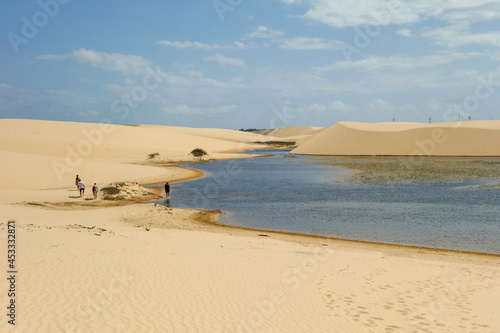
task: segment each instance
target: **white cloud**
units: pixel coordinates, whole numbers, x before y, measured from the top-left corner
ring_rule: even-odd
[[[254,32],[248,34],[246,38],[256,38],[271,39],[276,38],[284,34],[283,33],[283,32],[276,30],[271,29],[264,26],[258,26]]]
[[[290,105],[290,102],[287,102],[287,106],[285,108],[289,109],[292,114],[298,114],[303,113],[301,114],[320,113],[347,113],[355,110],[352,106],[348,105],[342,101],[338,100],[328,103],[318,103],[304,104],[297,106]]]
[[[238,109],[236,105],[225,105],[214,107],[204,107],[192,106],[184,104],[180,104],[182,105],[162,106],[161,109],[163,112],[169,115],[203,115],[207,116],[230,113],[235,111]]]
[[[41,55],[36,58],[40,60],[59,60],[72,58],[82,63],[86,63],[106,70],[127,73],[146,74],[147,69],[154,68],[154,64],[150,61],[140,56],[130,55],[125,55],[118,53],[108,53],[90,50],[82,48],[71,53],[62,55]]]
[[[80,62],[89,64],[111,71],[139,73],[146,73],[147,68],[154,68],[154,64],[150,61],[140,56],[130,55],[124,55],[117,53],[107,53],[83,49],[83,48],[73,52],[72,56]]]
[[[346,104],[342,101],[335,101],[328,104],[328,109],[330,109],[335,112],[340,113],[346,113],[354,111],[354,109],[353,107]]]
[[[305,0],[311,8],[302,16],[306,19],[323,23],[335,27],[340,28],[367,25],[387,25],[391,24],[398,25],[415,23],[430,18],[434,18],[450,22],[474,22],[493,19],[500,17],[500,0],[478,0],[474,1],[462,0],[450,0],[437,3],[429,1],[416,1],[404,0],[398,1],[376,0],[357,0],[355,7],[352,2],[346,1],[341,2],[328,0]],[[298,3],[298,1],[290,0],[280,0],[289,4]]]
[[[461,25],[453,25],[448,27],[433,29],[422,34],[424,37],[428,37],[434,40],[437,45],[444,45],[450,48],[454,48],[466,45],[474,44],[500,46],[500,31],[494,31],[483,33],[469,33],[467,26]]]
[[[206,50],[221,49],[226,49],[231,47],[229,46],[225,46],[214,44],[206,44],[196,41],[182,41],[184,42],[176,41],[161,40],[156,42],[156,43],[161,45],[168,46],[181,49],[187,49],[189,48]]]
[[[218,54],[214,56],[204,57],[203,60],[216,62],[223,66],[227,65],[234,66],[242,67],[242,68],[246,67],[246,65],[244,61],[240,59],[234,58],[225,57],[225,56]]]
[[[229,45],[207,44],[196,41],[182,41],[184,42],[176,41],[161,40],[156,42],[158,44],[170,47],[181,49],[195,49],[204,50],[227,49],[241,49],[254,48],[256,44],[252,43],[246,44],[240,41],[236,41]]]
[[[397,31],[396,32],[396,33],[402,36],[406,37],[410,37],[412,33],[413,32],[409,29],[401,29]]]
[[[1,82],[0,87],[5,88],[9,88],[10,86],[4,83],[2,83]]]
[[[233,44],[237,47],[235,48],[244,49],[246,48],[246,45],[244,43],[237,41],[236,40]]]
[[[41,55],[37,57],[37,59],[42,60],[63,60],[68,58],[68,55],[56,55],[48,54],[46,55]]]
[[[325,40],[320,38],[304,37],[297,37],[295,38],[281,41],[281,47],[285,49],[304,50],[332,49],[338,49],[342,42],[334,40]]]
[[[331,65],[313,68],[320,71],[338,70],[353,69],[361,72],[368,71],[397,70],[415,70],[421,68],[432,68],[450,63],[454,61],[468,59],[481,55],[478,53],[441,52],[434,55],[419,57],[407,57],[401,56],[379,57],[373,56],[362,60],[356,61],[339,61]]]
[[[388,102],[381,98],[376,98],[366,106],[367,111],[371,112],[384,113],[393,114],[395,110],[395,107]]]

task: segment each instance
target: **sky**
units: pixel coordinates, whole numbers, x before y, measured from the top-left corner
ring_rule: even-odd
[[[500,119],[500,0],[397,1],[369,0],[344,1],[324,0],[160,0],[137,1],[53,0],[23,1],[1,1],[0,9],[0,118],[16,118],[123,124],[150,124],[237,129],[244,128],[277,128],[291,126],[330,126],[340,121],[383,122],[434,122]]]

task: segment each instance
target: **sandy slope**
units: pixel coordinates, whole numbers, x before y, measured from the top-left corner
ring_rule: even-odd
[[[303,143],[321,132],[326,129],[322,127],[302,126],[293,126],[289,127],[275,129],[271,129],[254,132],[268,136],[268,138],[262,141],[269,141],[273,140],[282,141],[293,141],[299,145]]]
[[[77,173],[86,185],[119,181],[135,181],[143,183],[162,182],[168,180],[172,181],[191,177],[191,172],[186,170],[182,176],[182,169],[139,165],[148,162],[148,154],[158,153],[157,162],[191,161],[196,160],[190,153],[194,148],[202,148],[208,152],[208,158],[238,158],[243,157],[230,153],[260,147],[251,143],[263,139],[261,135],[228,130],[175,128],[170,126],[126,126],[48,121],[9,119],[0,119],[0,158],[2,162],[1,169],[3,175],[9,175],[0,178],[0,189],[24,190],[64,188],[73,183]]]
[[[59,211],[44,208],[2,205],[1,238],[6,236],[5,211],[16,217],[19,243],[18,322],[15,332],[329,332],[498,332],[500,328],[500,257],[377,245],[219,227],[195,221],[210,219],[208,214],[193,210],[171,210],[162,206],[140,204],[117,208]],[[11,332],[4,318],[0,323],[0,332]],[[1,278],[0,290],[5,291],[7,282]]]
[[[334,125],[316,135],[296,148],[292,153],[303,154],[330,155],[414,155],[449,156],[500,156],[500,121],[464,121],[456,122],[431,124],[411,123],[379,123],[371,124],[367,123],[341,122]]]
[[[283,138],[286,137],[293,137],[307,135],[315,133],[322,129],[322,127],[302,126],[290,126],[292,127],[287,127],[283,128],[275,129],[269,132],[267,135],[279,137]]]

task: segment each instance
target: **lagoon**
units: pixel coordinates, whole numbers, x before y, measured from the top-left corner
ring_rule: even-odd
[[[226,213],[220,218],[222,223],[244,227],[319,235],[346,239],[500,254],[500,190],[496,187],[485,187],[491,180],[477,178],[456,180],[411,182],[398,180],[381,182],[361,182],[350,178],[352,171],[338,167],[338,158],[331,157],[297,156],[290,158],[289,150],[255,150],[247,153],[273,154],[267,157],[186,164],[186,167],[198,169],[206,173],[204,178],[172,185],[172,198],[167,201],[163,199],[155,202],[172,207],[207,209],[220,209]]]

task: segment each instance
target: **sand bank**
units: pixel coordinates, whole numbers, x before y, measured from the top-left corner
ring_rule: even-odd
[[[6,233],[5,212],[16,217],[19,243],[19,316],[16,328],[18,332],[90,332],[120,331],[209,332],[498,332],[500,328],[500,258],[496,256],[466,254],[449,251],[435,251],[328,239],[231,228],[207,223],[216,217],[209,212],[183,209],[171,209],[153,204],[137,204],[128,206],[101,209],[64,211],[18,205],[2,205],[1,235]],[[0,322],[0,331],[10,331],[5,319]],[[1,279],[0,290],[7,290],[6,279]]]

